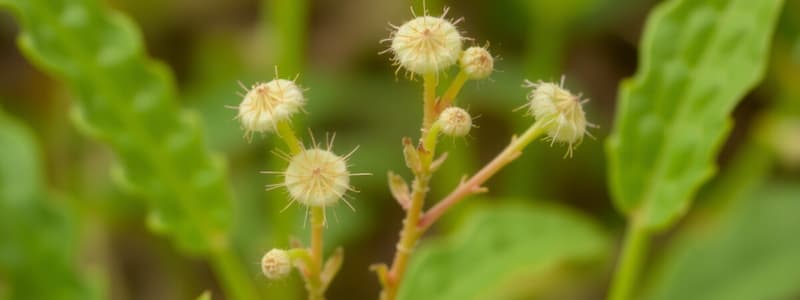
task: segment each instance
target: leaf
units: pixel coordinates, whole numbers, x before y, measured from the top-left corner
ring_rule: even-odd
[[[41,153],[29,129],[0,111],[0,182],[0,276],[3,280],[1,297],[10,299],[97,299],[92,293],[87,282],[80,274],[74,260],[76,242],[73,222],[64,208],[48,201],[40,161]]]
[[[223,242],[230,223],[230,193],[223,164],[206,149],[198,121],[190,114],[181,111],[177,105],[173,78],[165,67],[147,58],[142,47],[142,40],[136,28],[129,19],[104,7],[95,0],[0,0],[0,5],[9,6],[14,10],[21,24],[20,47],[28,58],[45,71],[65,81],[74,93],[77,101],[73,116],[79,127],[96,138],[110,145],[121,162],[123,181],[133,187],[148,200],[151,215],[147,220],[158,229],[173,236],[181,248],[198,252],[206,251],[213,246]]]
[[[648,19],[641,47],[640,69],[634,77],[621,85],[616,122],[613,132],[607,144],[611,188],[617,208],[628,215],[637,214],[646,228],[654,229],[666,227],[685,212],[694,193],[715,171],[714,159],[731,127],[730,113],[736,104],[763,76],[770,41],[782,2],[781,0],[717,0],[713,1],[673,0],[658,6]]]
[[[440,300],[459,299],[497,299],[496,295],[521,276],[534,276],[542,274],[569,262],[585,262],[604,257],[609,252],[610,238],[582,216],[562,208],[542,205],[533,206],[517,204],[482,209],[467,218],[468,222],[449,238],[424,245],[414,254],[400,291],[399,299],[436,299]]]
[[[647,299],[653,300],[664,299],[701,300],[774,299],[795,299],[800,293],[800,221],[797,214],[800,210],[800,185],[794,184],[770,184],[758,189],[748,197],[735,203],[713,222],[703,224],[679,235],[674,245],[666,254],[663,262],[651,283]]]

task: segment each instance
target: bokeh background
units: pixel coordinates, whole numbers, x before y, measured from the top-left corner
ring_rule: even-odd
[[[421,2],[404,0],[301,1],[209,0],[107,0],[107,5],[130,16],[140,26],[148,54],[170,66],[179,86],[181,106],[199,112],[210,148],[225,155],[235,194],[236,239],[252,263],[250,272],[259,274],[258,258],[269,248],[288,246],[290,234],[304,240],[303,209],[294,207],[279,213],[287,201],[284,192],[264,192],[264,185],[279,181],[258,171],[280,168],[281,161],[269,151],[277,146],[274,136],[257,136],[247,143],[230,107],[239,104],[239,85],[274,79],[276,69],[281,78],[299,76],[298,83],[307,88],[308,112],[300,120],[319,136],[327,132],[337,132],[335,151],[342,153],[361,145],[351,161],[355,171],[372,172],[374,176],[354,178],[353,184],[362,191],[351,201],[358,211],[337,207],[327,232],[327,245],[343,245],[346,250],[345,265],[328,292],[330,299],[373,299],[378,291],[378,282],[367,266],[391,260],[403,213],[388,193],[385,174],[390,169],[406,174],[400,150],[400,137],[417,135],[421,116],[421,82],[396,75],[387,55],[377,54],[388,46],[378,42],[389,35],[389,23],[400,24],[411,17],[409,6],[421,13]],[[451,154],[447,164],[434,180],[431,199],[441,198],[466,174],[472,173],[504,146],[512,134],[527,128],[532,119],[512,110],[524,104],[527,90],[521,87],[523,79],[555,81],[566,75],[566,88],[592,99],[585,107],[588,119],[600,127],[590,131],[597,139],[586,139],[572,159],[562,159],[565,148],[538,142],[526,149],[524,156],[489,182],[490,196],[462,204],[431,233],[431,238],[451,230],[475,202],[498,198],[560,203],[588,214],[617,238],[622,237],[625,221],[612,207],[608,191],[603,143],[612,125],[619,82],[636,71],[639,40],[647,14],[658,1],[564,0],[428,1],[427,6],[433,15],[441,14],[443,5],[450,6],[449,17],[465,17],[460,27],[476,46],[490,43],[490,51],[497,56],[496,71],[488,81],[468,82],[459,99],[476,117],[477,126],[468,138],[444,139],[443,149]],[[78,254],[81,268],[101,278],[110,299],[189,299],[210,288],[219,296],[219,285],[206,262],[178,251],[169,240],[148,230],[143,202],[123,190],[108,176],[115,157],[107,147],[82,135],[68,118],[72,94],[63,84],[32,66],[21,54],[15,41],[19,28],[11,14],[0,12],[0,107],[29,126],[42,146],[47,182],[76,216],[80,242]],[[757,129],[759,117],[776,110],[797,111],[800,95],[800,2],[787,1],[772,44],[772,53],[765,80],[738,106],[734,114],[736,125],[719,158],[720,170],[726,170]],[[612,255],[574,283],[560,286],[571,291],[553,294],[580,299],[601,299],[613,264]],[[775,168],[767,173],[796,182],[799,159],[790,152],[774,157]],[[275,299],[290,299],[304,295],[298,278],[266,284]],[[656,252],[682,226],[659,236],[653,246]],[[705,189],[696,202],[698,216],[687,218],[702,220]],[[797,150],[800,137],[777,139]]]

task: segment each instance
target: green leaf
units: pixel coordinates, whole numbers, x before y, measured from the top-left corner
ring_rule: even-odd
[[[30,131],[20,123],[10,118],[0,111],[0,180],[0,276],[3,280],[3,289],[0,298],[9,299],[96,299],[85,280],[78,272],[74,256],[76,240],[72,221],[64,208],[48,201],[40,162],[41,152]]]
[[[203,140],[201,128],[195,118],[179,109],[172,76],[164,67],[146,57],[138,31],[129,19],[104,7],[95,0],[0,0],[0,5],[10,6],[16,13],[22,28],[19,44],[26,56],[45,71],[65,81],[74,93],[77,101],[73,116],[79,127],[98,139],[110,145],[117,155],[122,166],[121,178],[149,201],[151,216],[147,219],[153,228],[172,235],[183,249],[202,252],[223,242],[230,223],[230,193],[223,164],[209,153]]]
[[[607,145],[611,188],[617,208],[628,215],[636,214],[644,226],[651,229],[664,228],[685,212],[695,191],[715,172],[714,159],[731,127],[730,113],[737,103],[762,77],[767,59],[768,49],[782,2],[781,0],[716,0],[712,1],[674,0],[659,5],[648,19],[641,47],[640,69],[634,77],[621,85],[615,126]]]
[[[512,290],[526,290],[538,284],[520,283],[520,279],[541,276],[569,262],[586,262],[605,257],[609,250],[610,241],[606,234],[584,217],[565,209],[552,206],[515,204],[481,209],[468,218],[468,222],[450,238],[426,244],[415,252],[399,294],[399,299],[436,299],[440,300],[459,299],[499,299],[497,294],[508,293]]]
[[[673,247],[669,250],[650,287],[647,299],[654,300],[662,299],[703,300],[796,299],[800,292],[800,219],[797,215],[800,210],[800,185],[772,184],[758,189],[748,197],[735,203],[713,222],[705,222],[679,235]]]

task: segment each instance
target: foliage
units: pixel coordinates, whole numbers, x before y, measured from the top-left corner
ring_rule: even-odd
[[[734,107],[753,86],[759,82],[764,72],[771,38],[782,1],[719,0],[715,1],[673,0],[660,5],[650,16],[642,39],[640,67],[635,77],[621,85],[615,127],[607,145],[610,184],[615,204],[619,210],[630,216],[636,215],[645,228],[664,228],[685,212],[694,193],[715,172],[714,159],[731,126],[730,114]]]
[[[74,115],[81,128],[94,137],[110,145],[118,156],[122,167],[117,174],[126,186],[145,196],[152,210],[148,221],[152,228],[171,234],[182,248],[197,252],[207,251],[211,247],[223,243],[230,221],[230,196],[223,165],[206,150],[198,121],[190,114],[180,111],[176,102],[173,80],[167,69],[145,57],[140,35],[129,19],[120,14],[108,10],[95,0],[1,0],[0,5],[9,6],[16,12],[22,27],[19,43],[25,54],[40,67],[48,72],[65,80],[76,96],[77,104]]]
[[[705,220],[690,230],[682,233],[667,253],[660,270],[651,282],[650,292],[645,299],[701,299],[705,300],[724,299],[787,299],[800,293],[796,280],[800,277],[800,238],[800,219],[796,216],[800,208],[800,186],[795,183],[772,183],[759,188],[746,197],[732,203],[713,221]]]
[[[608,236],[595,225],[583,216],[564,208],[548,205],[507,204],[494,207],[483,207],[467,217],[466,223],[446,239],[425,244],[418,250],[409,267],[409,274],[400,292],[399,299],[498,299],[497,295],[503,292],[503,288],[523,290],[531,288],[517,283],[510,287],[505,286],[517,278],[528,278],[541,276],[566,263],[590,262],[608,255],[610,242]]]
[[[0,246],[0,278],[7,278],[8,290],[5,295],[0,290],[0,295],[4,299],[89,299],[98,298],[92,292],[88,283],[78,271],[75,261],[76,233],[74,220],[66,208],[50,199],[43,174],[43,167],[40,162],[41,152],[30,130],[21,123],[0,111],[0,153]]]

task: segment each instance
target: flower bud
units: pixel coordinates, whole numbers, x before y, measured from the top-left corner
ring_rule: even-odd
[[[438,72],[456,63],[459,58],[462,47],[462,37],[452,22],[440,17],[423,16],[415,18],[396,28],[392,35],[390,49],[394,54],[393,60],[398,64],[410,72],[422,75],[423,74]]]
[[[286,277],[291,271],[291,259],[287,251],[279,249],[272,249],[263,256],[261,261],[262,273],[269,279],[274,280]]]
[[[277,122],[288,119],[293,114],[301,110],[306,101],[303,95],[303,92],[293,81],[281,79],[276,79],[265,83],[259,83],[253,86],[247,93],[238,108],[238,118],[247,134],[255,132],[268,132],[276,129]]]
[[[492,72],[494,68],[494,59],[486,48],[473,46],[465,50],[462,55],[460,61],[460,65],[463,71],[468,75],[470,79],[477,80],[487,78]]]
[[[553,142],[557,142],[569,145],[567,155],[571,156],[573,147],[581,143],[584,135],[588,134],[586,130],[587,125],[592,125],[586,121],[581,99],[559,85],[554,83],[547,83],[543,82],[535,83],[527,82],[527,87],[532,87],[533,89],[528,96],[529,103],[528,104],[529,111],[536,119],[536,121],[541,123],[547,131],[548,136]]]
[[[439,116],[438,122],[441,127],[441,132],[446,135],[458,137],[467,135],[472,127],[472,121],[471,117],[467,111],[458,107],[447,107]]]

